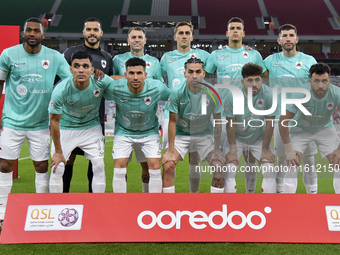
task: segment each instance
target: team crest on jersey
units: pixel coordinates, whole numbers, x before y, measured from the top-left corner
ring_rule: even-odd
[[[53,100],[51,98],[50,104],[50,108],[53,108],[54,106]]]
[[[206,99],[206,103],[208,107],[210,101],[208,100],[210,99]]]
[[[96,89],[98,90],[94,90],[93,93],[95,97],[98,97],[100,94],[100,89]]]
[[[190,56],[192,58],[196,58],[196,54],[195,53],[191,53]]]
[[[149,69],[152,67],[151,62],[146,62],[146,68]]]
[[[169,96],[167,103],[168,106],[170,106],[171,102],[171,100]]]
[[[146,105],[150,105],[151,101],[151,97],[146,97],[145,96],[144,101]]]
[[[258,107],[262,108],[264,104],[264,100],[262,99],[258,99],[257,102]]]
[[[107,61],[103,59],[102,58],[101,63],[102,67],[105,68],[106,68],[107,64]]]
[[[296,67],[297,69],[301,69],[302,65],[302,62],[296,62]]]
[[[249,56],[250,55],[246,52],[243,52],[243,56],[246,60]]]
[[[225,103],[224,106],[224,111],[227,112],[229,107],[228,103]]]
[[[327,108],[328,110],[332,110],[334,107],[334,103],[332,102],[327,102]]]
[[[45,69],[49,68],[50,62],[49,60],[42,60],[42,65],[44,69]]]

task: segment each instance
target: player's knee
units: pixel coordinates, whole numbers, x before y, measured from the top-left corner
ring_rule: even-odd
[[[93,173],[94,172],[104,172],[105,166],[104,164],[104,160],[100,158],[100,159],[91,160],[92,164]]]
[[[76,154],[71,154],[68,160],[66,165],[73,165],[76,158]]]
[[[142,168],[143,173],[148,173],[148,168],[149,170],[148,163],[146,162],[141,162],[140,164]]]
[[[45,161],[35,161],[33,162],[34,164],[35,169],[37,173],[46,173],[48,170],[48,162],[47,160]]]
[[[194,153],[189,153],[189,161],[191,165],[196,165],[200,163],[200,161],[199,154],[196,152],[192,152]]]
[[[11,160],[1,159],[0,164],[0,171],[3,173],[9,173],[13,171],[15,164],[16,161],[15,160]]]
[[[175,166],[174,162],[171,161],[166,163],[163,166],[163,176],[173,176],[174,171],[175,167]]]

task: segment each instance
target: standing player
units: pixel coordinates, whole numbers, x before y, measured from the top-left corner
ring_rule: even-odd
[[[203,50],[199,49],[191,49],[191,43],[193,39],[193,25],[188,22],[178,22],[174,29],[174,39],[177,43],[177,50],[172,51],[164,54],[161,60],[162,76],[167,76],[169,88],[173,89],[175,87],[182,84],[185,79],[184,74],[184,63],[190,58],[199,58],[205,64],[209,56],[209,53]],[[189,173],[190,193],[197,193],[199,189],[200,181],[200,172],[194,171],[199,168],[200,164],[200,160],[197,152],[193,151],[189,153],[189,157],[190,169]],[[165,110],[165,117],[163,127],[163,144],[162,149],[166,149],[168,145],[168,133],[169,115],[169,111]]]
[[[217,125],[214,130],[211,120],[211,113],[216,120],[221,118],[222,107],[219,101],[215,99],[208,98],[207,95],[212,95],[213,91],[210,90],[207,84],[203,89],[202,81],[205,75],[204,68],[204,64],[199,58],[190,58],[184,63],[185,69],[184,75],[186,80],[172,90],[166,106],[170,113],[168,133],[168,147],[165,151],[162,162],[163,166],[163,193],[175,193],[174,176],[174,169],[179,159],[183,160],[186,154],[195,146],[200,158],[208,161],[211,166],[219,166],[221,170],[224,159],[222,152],[219,148],[221,131],[221,125]],[[212,182],[211,189],[211,193],[222,193],[224,189],[224,181],[222,171],[215,171]],[[201,105],[203,96],[205,96],[204,104],[206,104],[206,114],[201,113]]]
[[[64,170],[64,165],[71,154],[74,148],[78,147],[83,150],[87,159],[91,160],[94,174],[92,184],[92,188],[93,192],[105,192],[106,185],[104,163],[104,152],[105,148],[103,135],[99,120],[99,109],[104,91],[110,84],[112,87],[115,81],[107,76],[101,80],[95,81],[92,76],[94,69],[92,65],[92,56],[86,51],[78,51],[72,54],[70,71],[74,75],[63,81],[54,89],[49,107],[51,132],[53,140],[51,152],[52,157],[51,162],[52,173],[50,179],[50,193],[61,193],[63,190],[63,184],[62,177]]]
[[[123,78],[126,71],[125,63],[129,59],[135,57],[143,59],[146,63],[146,69],[147,77],[158,80],[163,81],[161,73],[160,63],[159,63],[158,59],[149,55],[144,53],[145,49],[144,49],[146,42],[146,33],[144,29],[139,27],[134,27],[129,30],[128,35],[127,41],[130,46],[130,52],[125,52],[127,53],[117,55],[113,60],[113,74],[121,76],[122,77],[114,77],[115,79],[119,78]],[[148,166],[144,155],[140,148],[136,147],[135,150],[136,157],[136,161],[141,163],[142,169],[142,186],[143,192],[148,192],[149,175]]]
[[[124,193],[127,191],[125,178],[128,161],[133,148],[140,147],[146,158],[149,169],[150,180],[148,189],[150,193],[160,193],[162,190],[162,183],[160,161],[161,155],[160,140],[158,132],[158,119],[156,115],[159,100],[167,100],[170,91],[165,84],[160,81],[152,79],[147,79],[146,68],[146,63],[143,59],[137,58],[130,58],[125,64],[126,68],[125,79],[121,79],[117,80],[115,86],[111,86],[105,93],[105,98],[116,102],[117,114],[115,125],[115,134],[113,146],[112,156],[114,160],[114,164],[113,191],[116,193]]]
[[[265,76],[268,77],[268,73],[269,71],[270,85],[272,87],[276,86],[283,87],[302,87],[308,81],[309,73],[309,68],[317,62],[313,57],[297,51],[296,46],[298,42],[297,31],[295,26],[289,24],[285,24],[279,28],[279,38],[277,39],[278,43],[282,48],[282,52],[268,56],[265,60],[265,64],[268,70],[266,71]],[[315,163],[314,156],[317,152],[317,149],[314,143],[311,143],[304,152],[302,159],[304,166],[303,180],[306,187],[307,193],[317,193],[317,174],[314,167]],[[274,132],[274,151],[277,156],[277,161],[278,169],[283,169],[280,167],[285,165],[286,156],[281,137],[279,133],[278,125],[275,125]],[[283,182],[284,172],[278,172],[276,177],[277,187],[277,193],[283,193],[285,184]],[[294,190],[297,187],[290,187]],[[280,115],[275,118],[279,119]],[[281,111],[279,107],[278,112]],[[280,99],[278,105],[280,105]],[[288,185],[286,188],[290,188]]]
[[[66,61],[59,52],[42,46],[41,43],[45,36],[44,29],[42,22],[36,18],[30,18],[24,24],[24,29],[22,33],[25,43],[4,50],[0,57],[0,92],[6,79],[6,94],[1,125],[2,129],[0,139],[0,209],[0,219],[3,219],[7,202],[7,198],[13,184],[12,177],[12,173],[16,160],[19,156],[21,147],[23,142],[27,138],[31,157],[36,171],[35,184],[37,193],[43,193],[48,192],[48,167],[50,136],[48,127],[49,119],[47,110],[53,87],[54,80],[56,75],[63,79],[71,75],[69,70],[69,66]]]
[[[255,157],[261,166],[263,172],[262,193],[276,193],[276,186],[274,168],[275,157],[270,144],[274,127],[273,123],[275,115],[275,112],[266,116],[255,114],[249,110],[248,101],[249,93],[252,93],[252,108],[257,110],[264,111],[272,108],[272,89],[262,83],[262,67],[252,63],[246,63],[242,69],[242,75],[243,79],[241,81],[243,86],[242,90],[244,97],[245,103],[244,107],[245,111],[244,115],[233,115],[233,95],[228,89],[227,93],[222,93],[226,96],[222,100],[225,106],[227,121],[227,133],[230,146],[230,150],[227,154],[228,161],[237,161],[243,152],[250,153]],[[237,191],[227,186],[235,184],[235,176],[237,167],[233,164],[229,164],[225,186],[227,191]],[[252,171],[256,173],[256,169],[249,169],[245,168],[245,172]],[[247,188],[251,190],[255,190],[255,182],[252,187]]]
[[[312,115],[306,115],[295,105],[287,105],[286,115],[280,116],[280,122],[286,119],[295,119],[298,124],[294,127],[290,128],[279,125],[280,132],[285,149],[287,166],[292,166],[289,173],[285,173],[284,183],[296,188],[287,190],[290,193],[295,193],[297,185],[297,175],[299,168],[301,156],[312,141],[317,145],[323,159],[327,158],[330,163],[329,170],[334,172],[334,178],[333,183],[336,194],[340,194],[340,174],[339,170],[340,160],[340,153],[339,138],[333,124],[332,112],[333,114],[335,107],[340,107],[340,89],[331,83],[330,76],[330,69],[328,65],[323,63],[319,63],[311,66],[310,70],[309,89],[311,96],[310,100],[302,105]]]
[[[245,64],[250,62],[258,65],[262,67],[264,72],[266,69],[260,53],[255,50],[247,50],[242,44],[242,39],[245,35],[244,26],[244,22],[241,18],[233,17],[228,21],[226,35],[228,38],[228,47],[223,48],[212,52],[207,62],[205,69],[206,72],[211,74],[217,72],[218,83],[233,84],[242,87],[242,85],[240,81],[242,77],[241,72],[242,68]],[[256,184],[256,173],[247,172],[245,175],[247,192],[256,192],[253,188]],[[244,152],[245,166],[249,168],[253,168],[256,167],[255,159],[252,154],[246,156]],[[223,126],[221,140],[221,148],[228,148],[227,133],[226,135],[225,126]],[[230,185],[225,187],[231,189],[225,192],[236,192],[236,181],[234,186]],[[225,113],[222,113],[222,117],[225,118]]]
[[[107,75],[111,76],[113,74],[112,71],[113,66],[112,61],[112,57],[109,53],[104,50],[100,48],[100,40],[103,35],[102,24],[100,20],[96,18],[92,17],[87,19],[84,23],[83,35],[85,40],[84,44],[68,48],[64,53],[64,56],[69,64],[71,65],[71,57],[74,52],[79,51],[86,51],[90,53],[92,58],[92,64],[94,68],[103,71]],[[77,147],[72,153],[65,167],[65,171],[63,177],[63,192],[69,192],[73,171],[73,167],[76,155],[84,155],[84,152]],[[104,119],[105,113],[104,100],[103,98],[99,110],[100,123],[101,123],[103,135],[106,133],[104,133],[105,123]],[[91,161],[89,161],[88,171],[89,187],[89,192],[92,192],[92,180],[93,176],[92,165]]]

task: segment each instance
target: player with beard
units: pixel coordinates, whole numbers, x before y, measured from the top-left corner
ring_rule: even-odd
[[[107,75],[111,76],[113,74],[112,71],[113,66],[112,61],[112,56],[106,51],[100,48],[100,41],[103,34],[102,25],[101,21],[94,17],[92,17],[87,19],[84,23],[83,35],[85,40],[84,44],[68,48],[64,53],[64,56],[69,64],[71,65],[71,57],[74,52],[79,51],[86,51],[90,53],[92,58],[92,64],[94,68],[103,71]],[[63,192],[69,192],[73,171],[73,165],[77,154],[78,155],[84,155],[84,152],[77,147],[72,153],[65,167],[65,171],[63,177]],[[104,119],[105,113],[105,101],[103,97],[100,105],[99,112],[100,122],[102,127],[102,131],[104,135],[104,129],[105,123]],[[89,192],[92,192],[92,179],[93,177],[92,164],[90,160],[88,168]]]
[[[4,50],[0,57],[0,93],[6,79],[6,95],[4,105],[2,121],[0,125],[1,130],[0,143],[0,219],[4,219],[4,215],[8,196],[13,185],[12,172],[20,153],[21,146],[25,139],[27,139],[30,153],[36,173],[35,184],[37,193],[44,193],[48,192],[48,183],[49,177],[48,170],[49,148],[50,144],[49,121],[47,109],[50,100],[54,81],[57,74],[62,80],[71,75],[68,64],[60,53],[41,45],[41,43],[45,36],[43,24],[38,18],[30,18],[24,24],[24,28],[22,33],[25,43],[14,46]]]
[[[282,47],[282,52],[271,55],[266,58],[264,62],[268,70],[266,71],[265,76],[268,77],[268,71],[270,80],[269,82],[271,87],[277,86],[282,87],[304,87],[308,81],[309,75],[309,68],[317,61],[312,57],[296,50],[296,46],[298,42],[297,31],[296,27],[290,24],[285,24],[279,28],[279,37],[277,40],[278,44]],[[307,192],[307,193],[317,194],[317,174],[315,170],[315,161],[314,156],[317,152],[316,146],[312,141],[302,155],[302,161],[304,164],[303,179]],[[285,166],[286,158],[285,152],[281,137],[279,133],[279,128],[277,122],[274,128],[274,152],[277,156],[277,161],[278,169],[283,169],[282,166]],[[296,190],[296,186],[294,187],[283,184],[284,172],[279,171],[276,176],[277,188],[277,193],[288,192],[292,192],[289,190]],[[281,104],[280,96],[278,96],[278,108]],[[275,119],[279,119],[280,115],[279,113]],[[280,114],[280,107],[278,110]]]

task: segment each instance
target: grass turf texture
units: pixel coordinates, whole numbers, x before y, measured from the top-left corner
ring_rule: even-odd
[[[114,253],[121,254],[228,254],[339,254],[340,250],[340,245],[324,244],[289,244],[255,243],[117,243],[81,244],[29,244],[7,245],[0,245],[0,254],[110,254]],[[23,145],[19,162],[19,179],[14,179],[12,193],[30,193],[35,192],[34,180],[35,176],[33,165],[29,155],[28,146],[26,142]],[[87,169],[88,161],[85,161],[84,156],[77,156],[74,167],[73,177],[70,192],[88,192]],[[176,168],[176,176],[175,180],[176,192],[189,192],[188,174],[189,170],[188,155],[184,160],[179,162]],[[142,192],[141,181],[141,166],[137,164],[134,159],[128,166],[128,180],[127,184],[128,192]],[[105,167],[107,183],[106,192],[112,192],[113,162],[111,155],[112,145],[112,137],[106,137]],[[334,193],[333,185],[332,174],[319,173],[319,193]],[[210,192],[211,178],[209,174],[203,173],[201,181],[200,192]],[[237,192],[245,192],[244,173],[238,173],[236,178],[237,186]],[[298,188],[297,193],[305,193],[305,189],[303,183],[300,172],[298,182]],[[328,165],[327,160],[322,160],[319,154],[315,158],[317,164]],[[261,174],[258,174],[258,178],[256,188],[257,193],[261,192]],[[244,162],[243,158],[240,158],[240,166]]]

